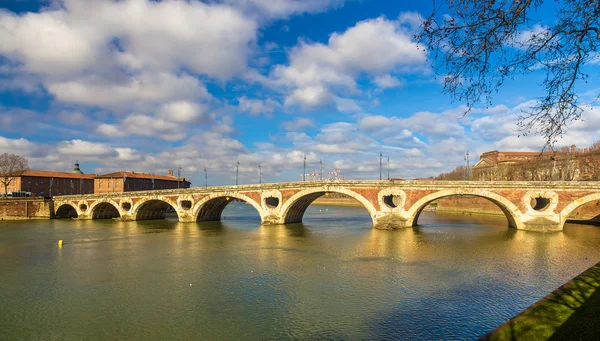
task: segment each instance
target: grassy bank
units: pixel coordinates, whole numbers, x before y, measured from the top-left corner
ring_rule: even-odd
[[[488,334],[480,340],[600,340],[600,334],[600,262],[594,266],[557,289],[550,294]]]

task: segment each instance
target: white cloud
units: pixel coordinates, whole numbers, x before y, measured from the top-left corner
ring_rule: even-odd
[[[247,0],[243,1],[237,0],[225,0],[226,3],[243,8],[244,10],[268,18],[279,18],[286,17],[293,14],[320,12],[332,7],[341,6],[344,2],[344,0]]]
[[[115,156],[117,155],[116,151],[108,145],[103,143],[97,143],[86,141],[76,139],[76,140],[67,141],[61,142],[57,144],[57,151],[65,155],[74,156],[94,156],[98,157]]]
[[[385,74],[385,75],[375,77],[374,82],[376,85],[383,89],[397,87],[402,85],[402,83],[397,78],[393,77],[389,74]]]
[[[237,109],[243,112],[249,112],[251,115],[256,116],[262,114],[272,114],[276,109],[280,107],[280,104],[274,100],[270,99],[264,99],[266,100],[258,99],[251,99],[244,96],[238,98],[239,105]]]
[[[545,39],[550,33],[547,27],[541,26],[540,24],[536,24],[529,29],[520,31],[514,38],[510,43],[510,45],[520,48],[527,48],[532,42],[536,42],[541,39]]]
[[[70,75],[80,71],[94,64],[102,54],[100,45],[105,43],[105,38],[98,30],[77,26],[77,23],[72,21],[68,13],[61,11],[53,11],[38,13],[27,13],[20,16],[0,10],[0,53],[12,59],[22,62],[25,70],[30,72],[61,76]]]
[[[295,120],[283,122],[281,125],[285,130],[290,131],[299,131],[309,127],[313,127],[316,123],[312,120],[307,118],[301,117],[299,117],[295,119]]]
[[[362,111],[362,108],[353,100],[339,97],[335,97],[334,100],[336,104],[336,109],[341,112],[358,112]]]
[[[159,117],[165,120],[171,120],[176,122],[185,123],[190,123],[198,121],[204,117],[208,109],[206,105],[196,103],[188,101],[178,101],[167,103],[162,105],[158,111],[158,117]]]
[[[306,86],[308,87],[299,88],[294,90],[291,95],[289,95],[285,101],[284,106],[291,106],[298,105],[304,109],[322,106],[330,103],[332,99],[329,90],[322,86]]]
[[[399,22],[380,18],[362,21],[342,33],[332,33],[327,44],[302,42],[288,52],[289,65],[279,65],[273,68],[271,76],[274,82],[293,89],[285,103],[309,107],[323,105],[330,92],[340,88],[356,93],[356,77],[363,73],[375,75],[379,75],[391,72],[412,72],[425,64],[426,60],[426,55],[423,49],[413,42],[411,34],[402,27]]]
[[[134,114],[127,117],[121,122],[121,129],[125,129],[128,133],[143,136],[157,137],[164,140],[171,141],[179,141],[187,136],[186,130],[180,125],[174,122],[145,115]]]
[[[184,99],[199,98],[206,98],[210,97],[205,87],[196,78],[186,75],[177,75],[169,73],[144,73],[120,82],[116,82],[94,77],[87,77],[61,82],[52,82],[48,84],[48,91],[62,101],[94,106],[116,107],[123,106],[130,106],[132,102],[155,103]]]
[[[100,124],[97,128],[96,131],[104,135],[111,137],[115,137],[126,136],[127,134],[125,131],[121,130],[119,126],[103,123],[104,124]]]
[[[226,79],[245,70],[250,50],[250,45],[256,39],[257,23],[237,10],[229,6],[199,2],[170,1],[156,2],[146,0],[106,1],[94,1],[64,0],[62,8],[49,10],[39,13],[28,13],[20,16],[4,12],[0,12],[0,40],[4,42],[0,47],[0,52],[22,62],[26,70],[37,73],[62,76],[80,72],[99,63],[105,64],[127,62],[125,66],[134,68],[141,67],[157,70],[175,70],[181,65],[197,73],[221,79]],[[115,38],[119,47],[114,47]],[[106,61],[107,57],[115,60]]]
[[[390,126],[392,124],[392,120],[386,116],[378,115],[370,115],[362,118],[359,122],[359,128],[363,130],[370,131],[374,129],[377,129]]]
[[[404,151],[404,155],[411,157],[421,157],[424,155],[422,151],[419,149],[415,148],[411,148]]]

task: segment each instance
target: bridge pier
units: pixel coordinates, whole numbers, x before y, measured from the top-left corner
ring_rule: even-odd
[[[522,216],[520,229],[527,231],[547,232],[558,231],[563,231],[563,224],[558,214],[551,214],[543,215],[531,216],[527,214],[523,214]]]
[[[399,214],[387,214],[384,212],[378,212],[373,222],[373,228],[383,230],[387,230],[398,229],[408,227],[412,227],[412,219],[408,219]]]

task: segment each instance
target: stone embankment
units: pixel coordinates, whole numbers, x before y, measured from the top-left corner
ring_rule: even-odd
[[[0,220],[15,220],[38,219],[49,219],[52,217],[53,207],[53,202],[51,199],[37,198],[2,198],[0,201]]]

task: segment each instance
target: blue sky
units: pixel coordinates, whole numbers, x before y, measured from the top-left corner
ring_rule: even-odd
[[[264,182],[301,180],[303,155],[307,154],[307,170],[317,169],[321,159],[326,173],[338,167],[348,179],[375,179],[379,177],[379,152],[390,158],[391,177],[429,177],[461,165],[468,149],[475,163],[480,153],[491,150],[538,150],[544,145],[541,136],[519,137],[515,122],[521,110],[530,106],[541,91],[537,85],[543,80],[543,72],[520,76],[499,90],[490,108],[479,107],[463,118],[464,105],[442,93],[441,78],[432,72],[428,54],[412,39],[421,17],[431,12],[431,1],[335,0],[218,0],[210,1],[88,0],[57,0],[51,1],[3,0],[0,15],[0,152],[16,153],[28,157],[31,168],[68,171],[77,159],[88,174],[125,170],[162,174],[181,165],[183,175],[202,186],[206,167],[211,185],[235,183],[235,162],[240,161],[240,183],[258,182],[258,164],[262,165]],[[568,134],[559,144],[589,145],[599,139],[600,109],[592,103],[583,114],[585,121],[570,125]],[[539,21],[523,28],[522,34],[544,28],[552,19],[549,7],[539,11]],[[594,78],[578,90],[584,103],[598,95],[598,80]]]

